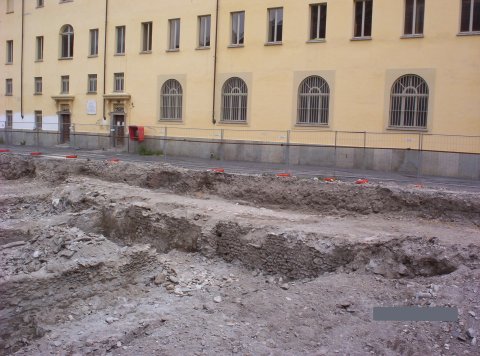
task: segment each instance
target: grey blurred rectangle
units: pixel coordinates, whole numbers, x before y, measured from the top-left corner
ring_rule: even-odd
[[[451,307],[373,307],[373,320],[378,321],[457,321],[458,317],[458,309]]]

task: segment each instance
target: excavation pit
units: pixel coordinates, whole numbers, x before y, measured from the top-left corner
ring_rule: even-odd
[[[204,354],[221,353],[281,354],[382,353],[435,353],[448,339],[450,351],[475,353],[478,348],[468,339],[459,338],[471,327],[478,331],[479,299],[480,234],[478,227],[480,204],[473,193],[430,190],[417,191],[397,186],[360,186],[293,179],[279,180],[273,177],[255,177],[187,171],[165,165],[53,160],[41,157],[34,159],[10,155],[1,157],[0,281],[1,305],[0,348],[4,354],[80,353],[85,354]],[[461,310],[459,322],[379,325],[371,320],[372,307],[392,305],[457,306]]]

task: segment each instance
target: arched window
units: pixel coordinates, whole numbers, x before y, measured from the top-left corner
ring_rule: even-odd
[[[248,89],[246,83],[241,79],[237,77],[232,77],[225,82],[222,89],[222,98],[221,117],[222,121],[228,121],[243,122],[247,120],[247,107]]]
[[[309,76],[299,85],[297,122],[300,124],[314,124],[327,125],[329,118],[329,103],[330,91],[328,83],[322,78],[318,76]]]
[[[61,50],[60,54],[61,58],[72,58],[73,56],[74,42],[74,31],[72,26],[70,25],[65,25],[61,28],[60,35],[60,44]]]
[[[416,75],[409,74],[401,77],[393,84],[391,95],[390,118],[390,126],[393,127],[418,128],[426,128],[427,124],[428,109],[429,91],[428,85],[424,79]]]
[[[170,120],[182,120],[183,91],[181,84],[177,80],[171,79],[166,81],[163,85],[161,89],[161,119]]]

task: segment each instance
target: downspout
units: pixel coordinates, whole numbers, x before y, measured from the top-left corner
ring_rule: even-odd
[[[24,12],[25,0],[22,0],[22,5],[21,18],[22,16],[21,23],[21,70],[20,91],[20,97],[21,95],[20,101],[21,107],[20,111],[22,120],[24,118],[23,107],[23,80],[24,72],[23,68],[24,64]]]
[[[213,84],[212,117],[212,124],[215,125],[216,123],[215,115],[216,97],[216,87],[217,67],[217,63],[218,35],[218,31],[219,19],[218,21],[219,13],[219,0],[216,0],[216,4],[215,25],[215,35],[214,56],[214,63],[213,80]]]
[[[107,36],[108,14],[108,5],[109,1],[107,0],[106,0],[105,9],[105,14],[104,35],[104,48],[103,79],[103,119],[106,120],[106,102],[105,98],[106,92],[106,78],[107,56]]]

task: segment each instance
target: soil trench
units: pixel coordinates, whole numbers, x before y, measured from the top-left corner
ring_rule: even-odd
[[[480,313],[480,201],[474,193],[454,192],[385,185],[358,186],[339,182],[333,184],[307,179],[231,175],[189,171],[162,164],[118,163],[27,158],[13,155],[0,155],[0,294],[0,350],[6,354],[136,354],[371,354],[427,354],[447,352],[474,354],[479,351],[476,339]],[[376,323],[371,320],[372,307],[394,305],[457,306],[460,313],[459,321],[446,323]]]

